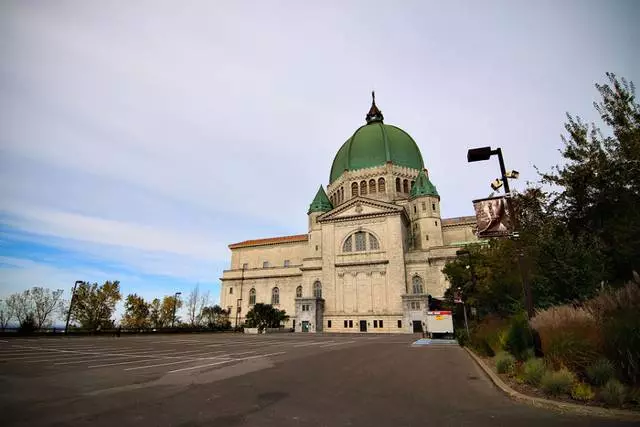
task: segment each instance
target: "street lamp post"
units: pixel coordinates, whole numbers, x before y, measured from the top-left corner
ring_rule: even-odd
[[[502,181],[506,197],[510,218],[513,225],[513,237],[517,236],[516,230],[517,226],[517,218],[512,208],[510,189],[508,180],[509,176],[506,170],[501,148],[497,148],[494,150],[487,146],[478,148],[469,149],[467,155],[468,162],[484,161],[489,160],[492,155],[497,155],[498,157]],[[529,318],[533,317],[533,300],[529,282],[526,274],[523,270],[522,259],[523,255],[521,247],[517,243],[517,253],[524,293],[525,304]],[[513,176],[517,178],[517,172],[509,172]]]
[[[181,296],[181,292],[176,292],[174,295],[174,303],[172,319],[172,328],[174,328],[175,321],[176,315],[177,302],[177,298],[180,294]]]
[[[68,335],[71,311],[72,311],[73,305],[75,298],[75,294],[78,283],[79,284],[85,283],[82,281],[75,281],[74,286],[72,291],[72,295],[68,312],[66,322],[65,331],[65,335]]]

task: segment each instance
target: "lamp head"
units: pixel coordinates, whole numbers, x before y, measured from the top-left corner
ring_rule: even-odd
[[[467,154],[467,158],[468,162],[485,161],[489,159],[492,153],[491,147],[481,147],[479,148],[469,149]]]

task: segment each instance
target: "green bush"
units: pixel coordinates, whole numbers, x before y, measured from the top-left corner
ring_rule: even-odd
[[[515,370],[515,365],[516,359],[510,354],[505,352],[501,352],[496,355],[495,361],[496,369],[499,374],[513,374]]]
[[[640,311],[636,308],[627,308],[616,313],[612,313],[610,317],[604,321],[603,329],[607,339],[605,343],[605,353],[610,360],[614,362],[622,376],[622,379],[632,384],[636,384],[640,383],[640,332]]]
[[[590,385],[580,382],[581,383],[576,383],[573,387],[571,391],[571,397],[576,400],[583,401],[588,401],[593,399],[595,395]]]
[[[467,346],[469,343],[469,337],[465,329],[456,329],[455,332],[455,337],[459,345],[463,347]]]
[[[533,347],[533,342],[531,329],[530,329],[528,320],[524,314],[520,314],[513,318],[506,337],[505,344],[505,349],[519,360],[524,360],[529,349]]]
[[[586,373],[590,383],[596,386],[601,386],[605,384],[614,377],[615,373],[615,369],[613,365],[609,360],[605,359],[599,359],[596,361],[587,368]]]
[[[532,358],[528,360],[523,364],[522,369],[522,373],[524,381],[528,384],[535,386],[539,385],[546,371],[546,368],[543,359]]]
[[[535,350],[532,348],[530,348],[526,350],[523,355],[523,361],[527,361],[535,358]]]
[[[565,368],[560,369],[559,371],[547,372],[542,376],[540,384],[542,389],[546,394],[554,396],[570,393],[574,382],[575,382],[575,377],[573,373]]]
[[[487,357],[492,357],[496,355],[493,350],[485,338],[473,335],[470,339],[470,345],[479,355]]]
[[[624,385],[615,379],[610,379],[604,386],[600,391],[600,395],[602,399],[607,405],[614,406],[621,406],[624,402],[626,393]]]

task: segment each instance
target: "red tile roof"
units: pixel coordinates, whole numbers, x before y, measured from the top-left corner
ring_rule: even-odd
[[[300,235],[284,236],[278,237],[259,239],[248,240],[233,244],[229,245],[229,249],[234,249],[238,248],[255,246],[270,245],[284,243],[299,242],[303,242],[308,241],[308,234],[302,234]]]

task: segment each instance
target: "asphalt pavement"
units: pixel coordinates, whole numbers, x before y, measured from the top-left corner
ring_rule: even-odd
[[[111,337],[23,338],[0,339],[0,421],[3,426],[280,426],[542,426],[598,426],[631,425],[620,421],[561,413],[514,402],[497,389],[463,350],[456,345],[410,346],[418,337],[407,335],[364,335],[294,334],[253,335],[231,334],[177,334]]]

